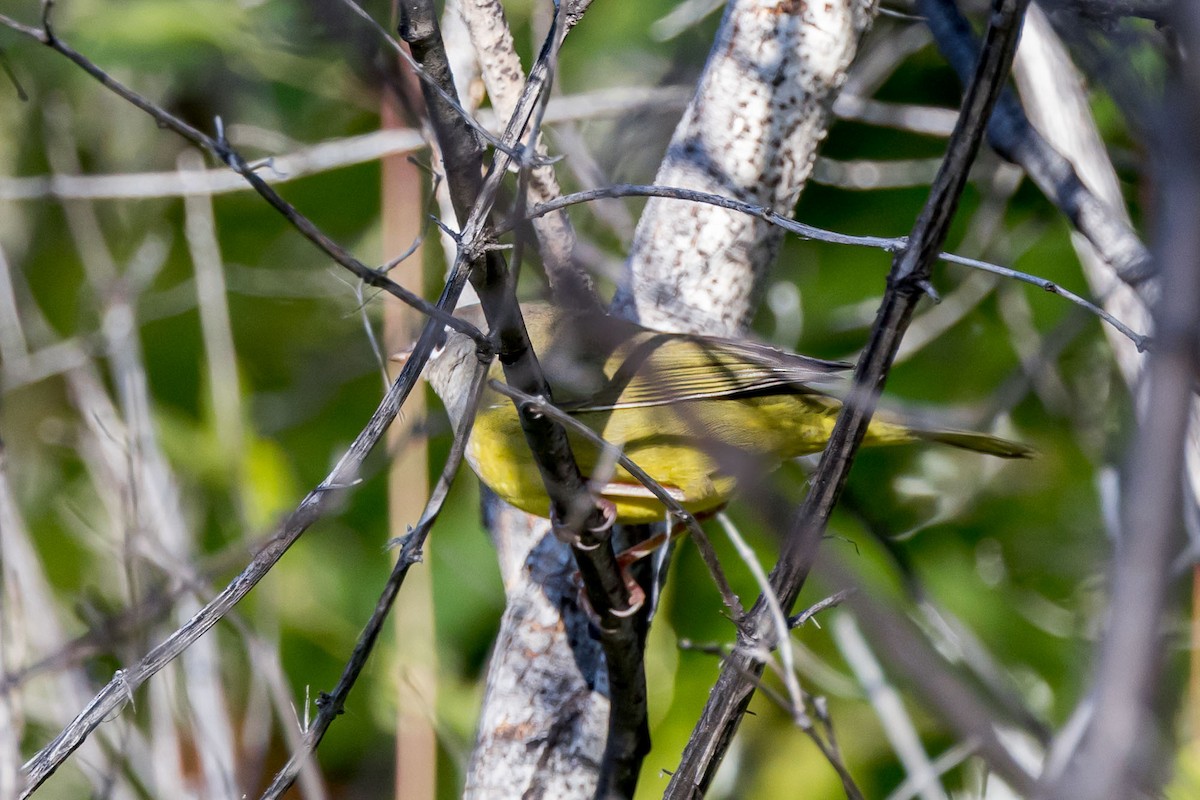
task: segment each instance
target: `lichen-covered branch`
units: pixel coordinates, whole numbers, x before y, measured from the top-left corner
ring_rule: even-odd
[[[736,0],[729,5],[696,92],[671,141],[654,183],[722,195],[787,214],[795,204],[809,174],[829,123],[829,108],[874,14],[874,3],[869,0],[811,3],[788,0]],[[753,313],[759,280],[776,255],[782,233],[768,223],[729,210],[650,199],[634,236],[627,275],[614,302],[614,310],[655,329],[736,335],[743,331]]]

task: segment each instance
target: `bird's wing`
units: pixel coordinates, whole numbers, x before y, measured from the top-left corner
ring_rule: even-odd
[[[566,410],[577,413],[662,405],[689,400],[735,396],[773,391],[816,392],[809,384],[828,382],[853,365],[801,356],[758,343],[703,336],[684,336],[643,331],[613,353],[606,365],[607,381],[589,396],[561,404]]]

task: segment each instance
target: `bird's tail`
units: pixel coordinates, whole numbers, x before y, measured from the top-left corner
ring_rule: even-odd
[[[910,431],[914,437],[921,440],[935,442],[959,448],[1004,458],[1031,458],[1038,454],[1034,448],[1024,444],[984,433],[950,430],[924,430],[916,429]]]

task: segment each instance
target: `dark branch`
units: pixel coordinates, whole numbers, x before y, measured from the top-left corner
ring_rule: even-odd
[[[632,616],[637,610],[616,559],[611,539],[611,518],[589,491],[576,463],[564,428],[551,418],[517,404],[520,422],[552,504],[550,510],[557,534],[572,545],[588,601],[600,618],[599,627],[609,675],[610,703],[609,735],[597,795],[606,796],[609,791],[631,797],[649,743],[642,633]],[[508,384],[529,396],[552,397],[532,348],[514,293],[515,287],[502,255],[494,249],[470,254],[472,281],[493,334],[499,338],[498,354]],[[511,161],[506,151],[499,150],[487,176],[481,183],[476,177],[482,172],[482,153],[460,117],[452,114],[440,95],[422,88],[439,139],[455,209],[475,208],[463,229],[466,235],[479,231],[479,241],[490,241],[495,234],[489,216],[495,192]],[[444,83],[440,88],[452,97],[454,90],[437,20],[431,0],[402,0],[401,33],[428,74]],[[557,48],[556,20],[543,50],[532,68],[502,141],[511,146],[524,136],[542,93],[546,90]]]
[[[855,369],[854,386],[841,411],[806,498],[784,544],[782,554],[771,576],[771,583],[785,610],[792,608],[815,559],[817,549],[867,427],[894,356],[917,303],[928,284],[931,265],[938,257],[993,105],[1009,72],[1027,0],[995,0],[981,59],[968,90],[946,156],[906,248],[894,259],[883,301],[869,343]],[[739,645],[719,677],[664,797],[690,798],[702,795],[711,782],[756,688],[746,674],[760,675],[764,664],[756,649],[777,645],[766,599],[761,595],[741,626]]]

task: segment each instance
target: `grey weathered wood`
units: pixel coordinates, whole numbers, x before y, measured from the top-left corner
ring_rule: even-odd
[[[827,133],[831,105],[875,11],[870,0],[843,0],[826,3],[801,3],[772,0],[736,0],[729,5],[695,95],[676,130],[655,183],[712,192],[789,213],[811,173],[818,146]],[[769,224],[732,211],[662,199],[649,200],[632,243],[627,277],[614,302],[614,310],[656,329],[735,335],[744,330],[753,312],[761,277],[776,255],[783,232]]]

